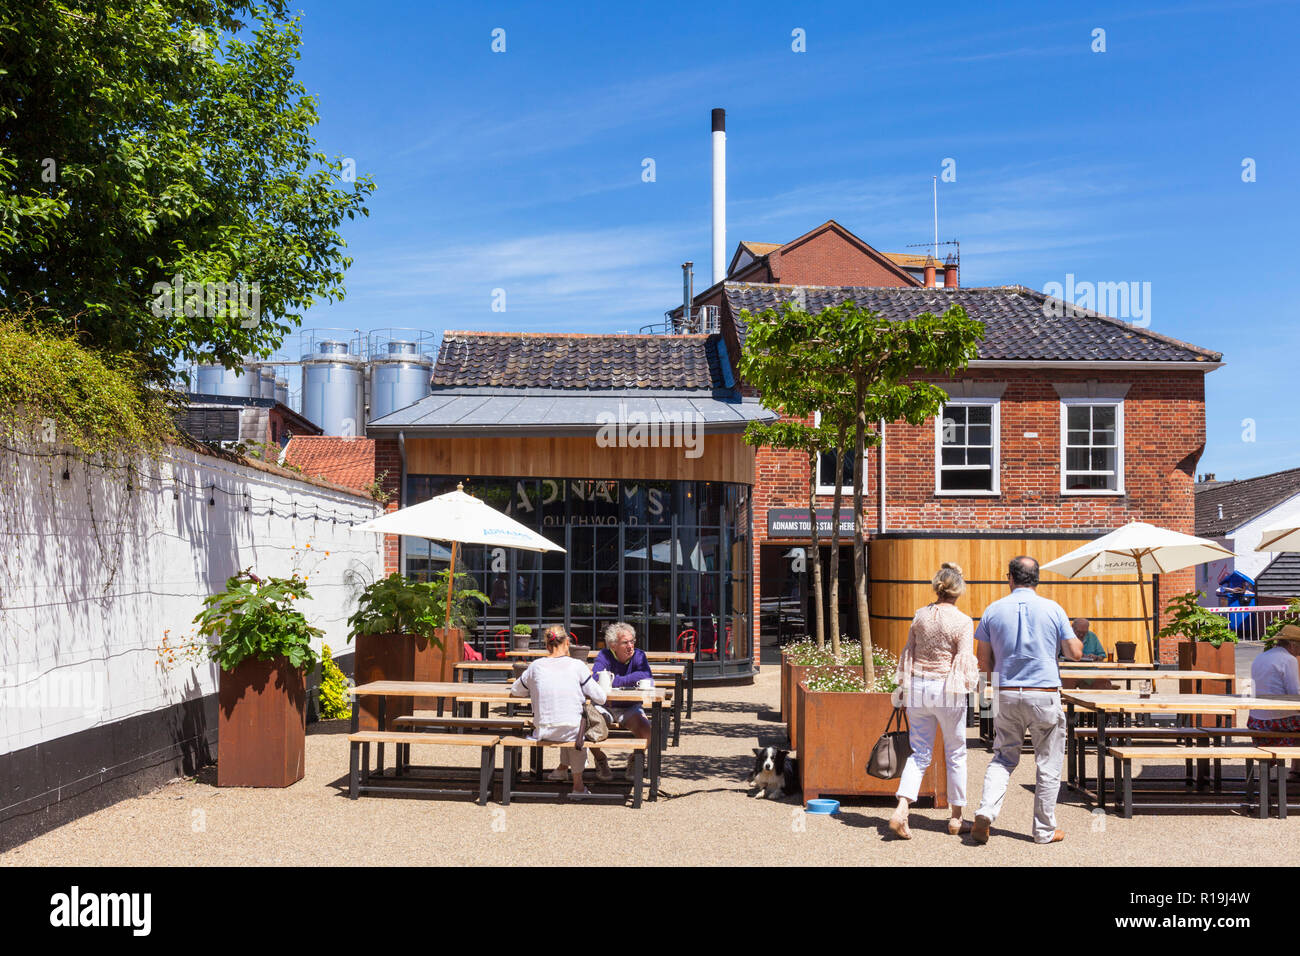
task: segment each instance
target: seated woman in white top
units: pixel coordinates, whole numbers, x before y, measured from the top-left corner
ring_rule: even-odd
[[[597,704],[605,704],[606,694],[586,664],[569,656],[570,636],[560,625],[547,629],[545,640],[549,656],[535,659],[511,687],[512,696],[531,698],[534,726],[532,739],[551,741],[577,741],[585,696]],[[586,793],[582,778],[586,752],[576,747],[561,749],[562,759],[571,771],[574,794]]]
[[[1255,695],[1300,695],[1300,626],[1287,624],[1283,626],[1275,637],[1273,647],[1259,654],[1252,663],[1251,676]],[[1296,731],[1296,737],[1268,740],[1267,745],[1284,746],[1300,746],[1300,713],[1293,711],[1251,710],[1248,722],[1248,728],[1275,731]],[[1292,778],[1300,774],[1300,761],[1293,760],[1291,764]]]

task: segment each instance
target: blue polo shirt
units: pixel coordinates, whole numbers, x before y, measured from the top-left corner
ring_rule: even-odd
[[[1059,687],[1061,683],[1057,661],[1058,651],[1064,642],[1075,638],[1069,619],[1061,606],[1052,600],[1039,596],[1032,588],[1022,587],[989,605],[982,615],[974,638],[991,646],[995,669],[1000,685],[1018,687]]]

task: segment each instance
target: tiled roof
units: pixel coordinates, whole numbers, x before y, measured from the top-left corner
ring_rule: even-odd
[[[294,436],[285,448],[284,464],[296,466],[305,476],[323,479],[349,488],[361,490],[375,481],[376,454],[374,439],[359,437]]]
[[[893,320],[905,320],[927,311],[939,314],[954,302],[961,304],[969,316],[985,324],[985,337],[979,347],[978,359],[989,361],[1174,361],[1218,362],[1222,355],[1122,321],[1057,303],[1065,315],[1048,315],[1049,296],[1021,286],[951,289],[804,286],[727,282],[725,292],[742,346],[748,331],[739,317],[743,308],[755,313],[800,298],[804,309],[814,314],[850,299]]]
[[[742,241],[740,244],[756,257],[760,257],[782,247],[782,243],[769,243]]]
[[[568,389],[579,390],[650,389],[710,391],[729,388],[718,353],[719,335],[624,335],[536,334],[452,331],[445,333],[432,378],[432,388],[478,387]]]
[[[1195,486],[1196,534],[1202,536],[1217,536],[1225,534],[1300,493],[1300,467],[1247,479],[1199,484]]]
[[[942,270],[944,264],[929,255],[905,254],[887,253],[881,253],[897,265],[904,268],[923,268],[927,265],[933,265]]]
[[[1290,552],[1281,554],[1262,570],[1256,578],[1256,594],[1270,597],[1293,597],[1300,596],[1300,553]]]

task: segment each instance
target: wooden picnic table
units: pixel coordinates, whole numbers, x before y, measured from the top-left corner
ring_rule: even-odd
[[[1105,679],[1127,681],[1130,687],[1133,680],[1182,680],[1195,681],[1197,685],[1196,693],[1200,694],[1202,682],[1206,680],[1220,680],[1229,682],[1235,687],[1236,675],[1232,674],[1194,670],[1117,669],[1097,668],[1074,673],[1062,673],[1062,678],[1080,680],[1096,680]]]
[[[1063,660],[1058,662],[1061,669],[1089,668],[1120,669],[1151,669],[1149,664],[1134,662],[1086,661],[1073,661]]]
[[[682,720],[682,703],[686,694],[686,666],[654,663],[650,663],[651,674],[656,678],[656,686],[664,686],[658,682],[659,677],[671,679],[673,692],[672,711],[673,733],[671,746],[679,746]],[[508,674],[513,672],[514,663],[506,661],[489,662],[472,661],[455,663],[454,668],[458,675],[463,674],[467,675],[469,683],[474,683],[476,673],[499,673]]]
[[[1095,712],[1097,719],[1097,747],[1099,759],[1105,759],[1109,754],[1106,741],[1107,724],[1113,717],[1122,723],[1133,715],[1158,713],[1185,716],[1234,717],[1241,710],[1280,710],[1300,712],[1300,695],[1174,694],[1154,694],[1146,696],[1126,692],[1074,690],[1062,690],[1062,698],[1066,705],[1067,729],[1067,761],[1073,761],[1078,743],[1075,736],[1077,706]],[[1098,807],[1105,808],[1105,776],[1100,774],[1098,782]],[[1177,672],[1158,671],[1153,673],[1172,674]]]
[[[667,664],[676,663],[686,666],[685,680],[686,684],[686,718],[691,720],[693,708],[694,670],[697,655],[693,652],[659,651],[642,650],[650,664],[661,663]],[[548,652],[544,650],[531,649],[505,652],[505,656],[515,658],[531,658],[547,656]],[[588,653],[588,660],[594,659],[601,651],[594,649]]]
[[[512,696],[507,685],[460,682],[390,681],[384,680],[357,685],[350,690],[352,697],[379,696],[378,731],[386,730],[386,698],[391,696],[449,699],[455,701],[491,702],[518,705],[530,704],[530,699]],[[662,762],[662,706],[667,695],[667,690],[658,688],[651,690],[611,690],[607,692],[607,702],[615,704],[638,704],[651,707],[651,734],[648,765],[651,786],[649,800],[656,801]],[[352,733],[357,733],[359,707],[353,704]],[[377,748],[377,765],[379,773],[383,771],[383,743]]]

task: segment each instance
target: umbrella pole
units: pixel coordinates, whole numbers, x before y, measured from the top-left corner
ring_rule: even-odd
[[[449,631],[451,626],[451,617],[457,547],[457,542],[453,540],[451,543],[451,550],[450,567],[448,585],[448,591],[446,599],[446,613],[445,630]]]
[[[1143,614],[1144,626],[1147,640],[1150,663],[1154,669],[1156,664],[1152,637],[1150,616],[1147,604],[1145,587],[1141,565],[1141,555],[1137,560],[1139,584]]]

